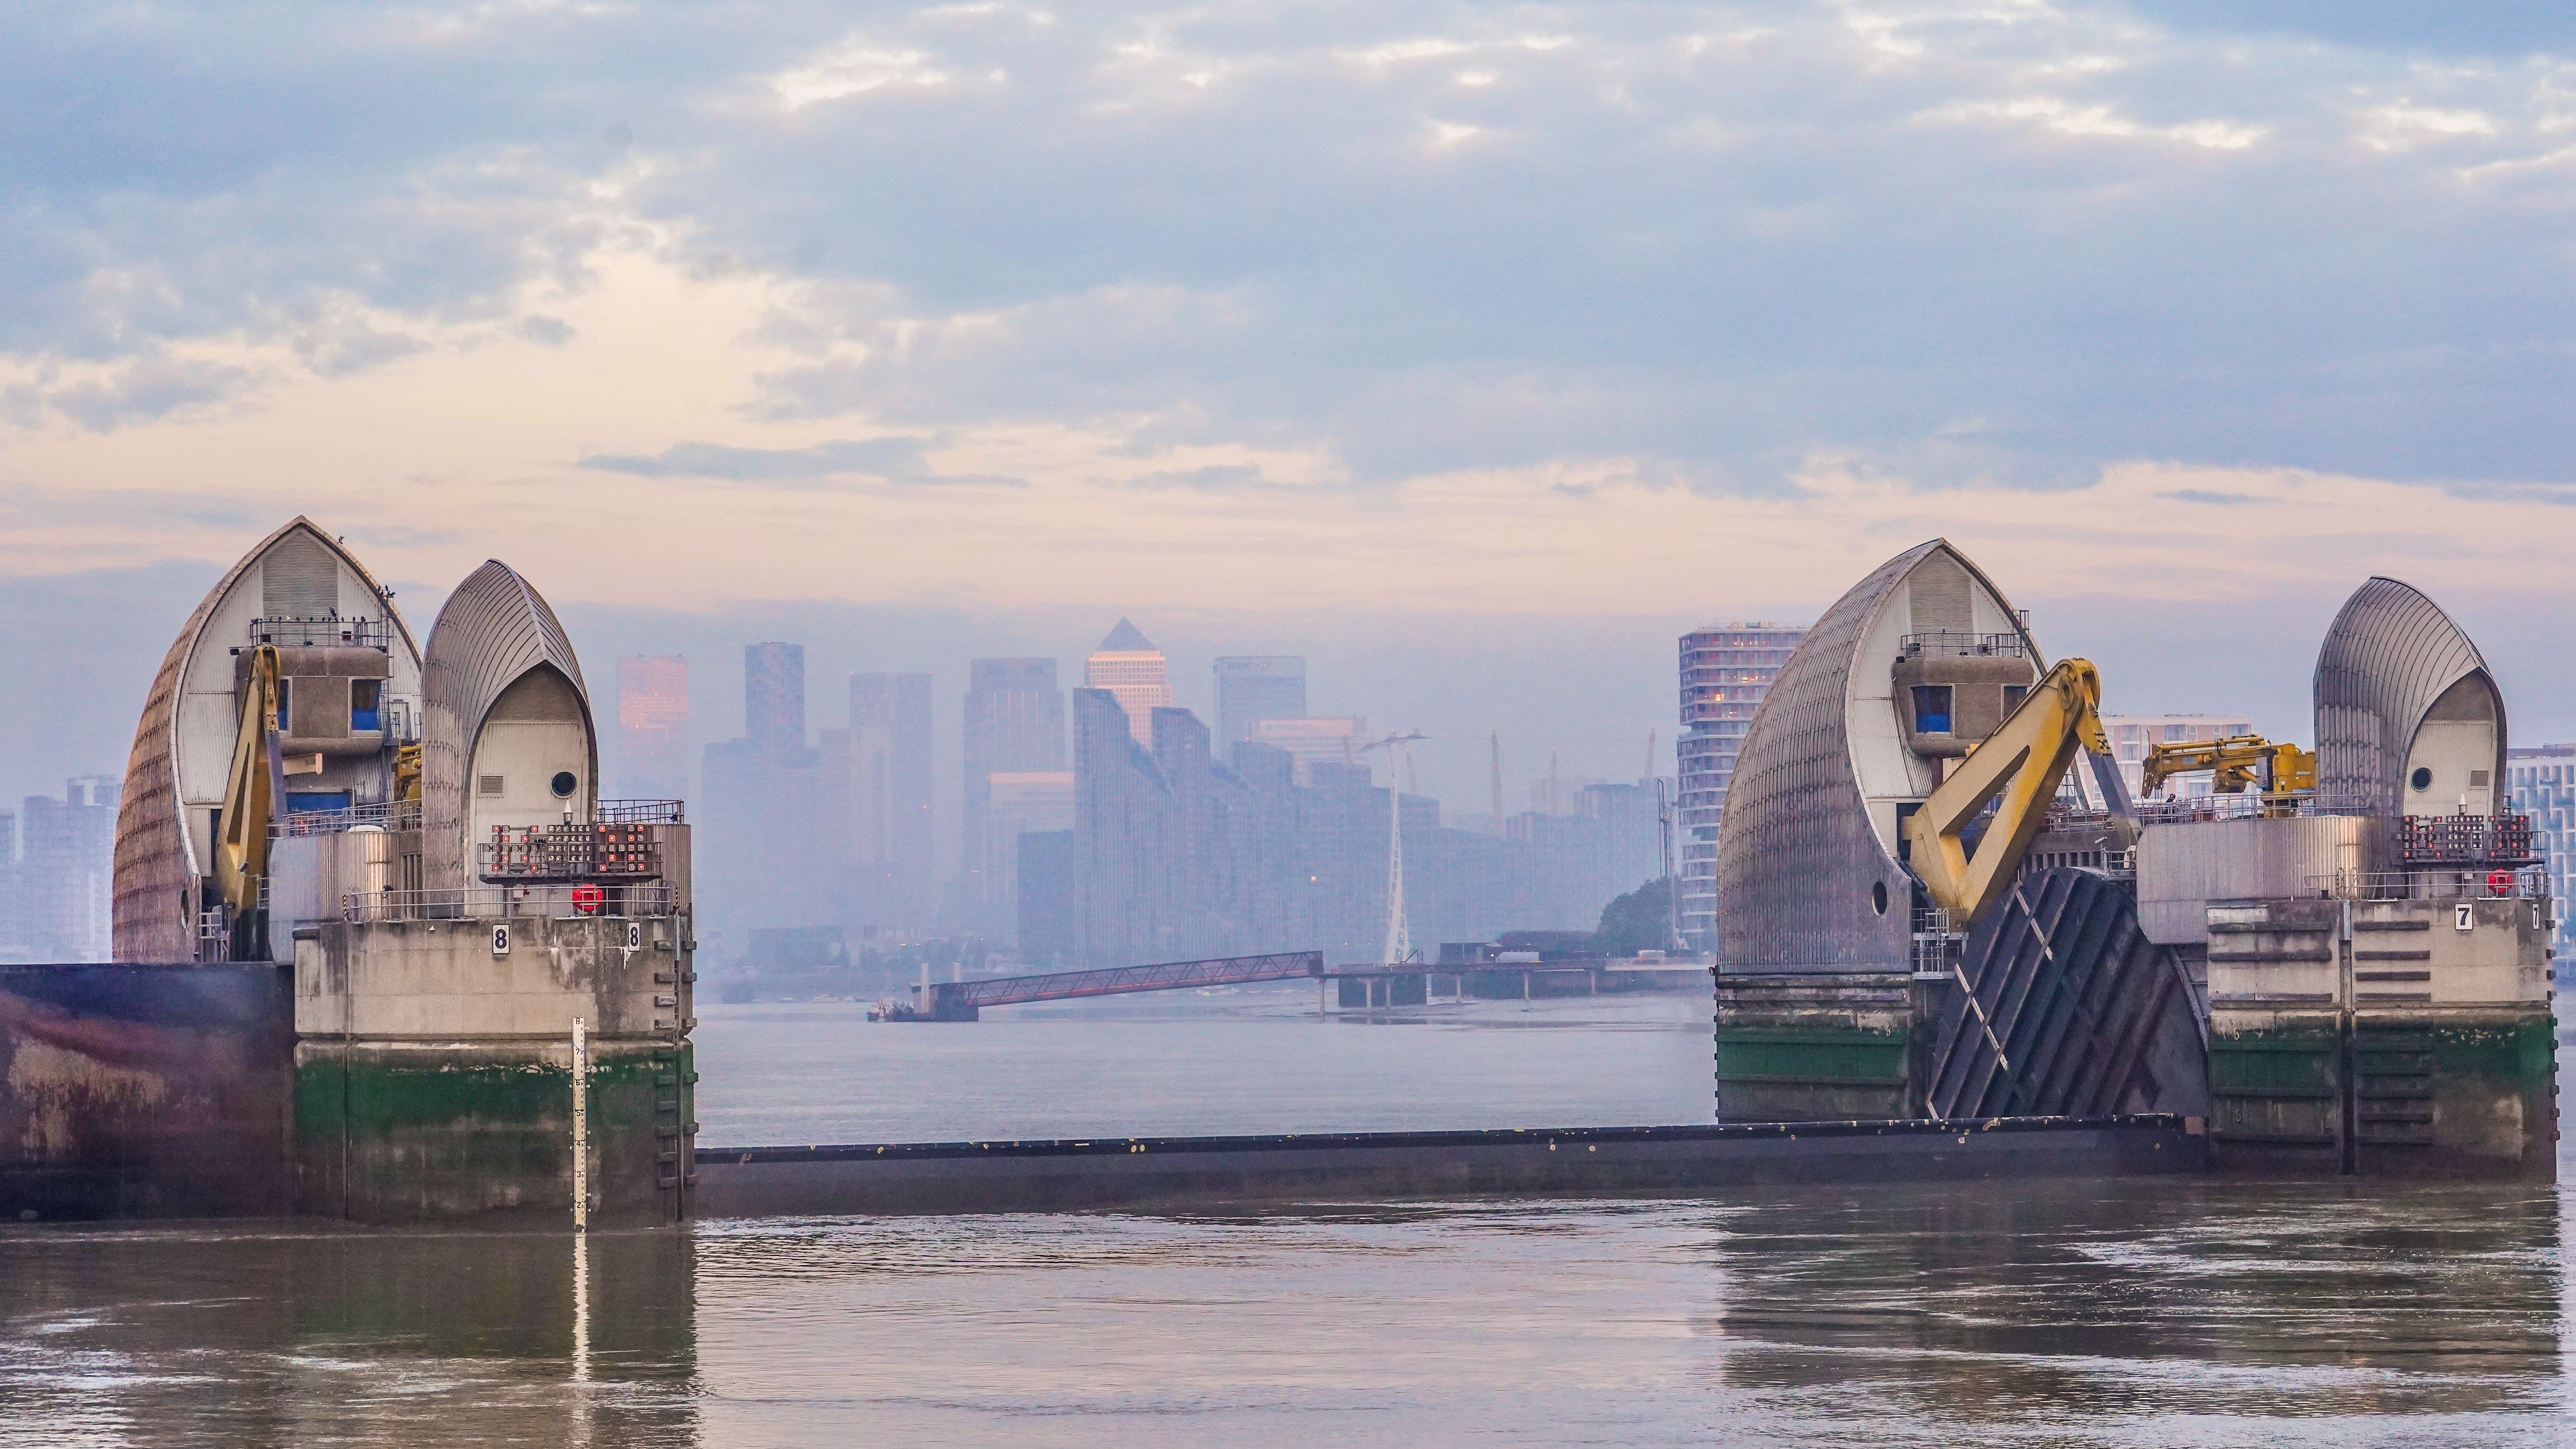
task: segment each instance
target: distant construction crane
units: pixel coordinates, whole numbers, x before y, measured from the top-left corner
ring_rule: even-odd
[[[1401,828],[1402,779],[1397,768],[1399,754],[1408,770],[1410,764],[1409,743],[1427,737],[1418,730],[1400,734],[1392,732],[1384,738],[1359,747],[1359,753],[1385,748],[1389,753],[1389,780],[1390,810],[1386,929],[1382,960],[1387,965],[1400,965],[1413,958],[1405,904]]]

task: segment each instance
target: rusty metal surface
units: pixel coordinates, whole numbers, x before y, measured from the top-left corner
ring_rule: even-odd
[[[382,596],[381,586],[357,560],[307,518],[298,516],[253,547],[213,586],[179,631],[150,687],[129,756],[120,797],[112,880],[112,935],[114,956],[125,961],[179,961],[196,957],[194,878],[189,865],[175,760],[178,708],[186,670],[213,613],[249,570],[280,543],[299,532],[329,551]],[[394,633],[388,638],[417,658],[417,646],[399,617],[389,610]]]
[[[466,771],[475,741],[491,707],[512,684],[535,669],[550,667],[562,674],[580,701],[592,755],[585,778],[597,780],[596,737],[589,698],[574,650],[556,615],[538,592],[506,564],[491,559],[459,585],[444,604],[432,630],[424,666],[422,718],[423,887],[454,890],[468,885],[472,854],[467,838]]]
[[[163,965],[48,965],[0,967],[0,1219],[275,1214],[292,1202],[286,1163],[293,1044],[290,971],[267,963]]]
[[[2319,796],[2353,800],[2381,818],[2399,815],[2404,797],[2403,774],[2409,745],[2427,713],[2447,689],[2471,673],[2485,674],[2492,689],[2493,676],[2477,647],[2437,604],[2407,583],[2375,576],[2354,592],[2339,611],[2321,646],[2312,684],[2318,759],[2316,788]],[[2505,779],[2507,740],[2501,693],[2497,690],[2496,753],[2491,779]]]

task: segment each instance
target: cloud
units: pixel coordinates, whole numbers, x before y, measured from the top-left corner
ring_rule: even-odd
[[[802,438],[1018,430],[1197,451],[1176,477],[1246,453],[1296,452],[1361,485],[1606,458],[1647,459],[1693,489],[1781,497],[1817,456],[1927,487],[2069,488],[2129,459],[2434,480],[2576,480],[2557,417],[2576,382],[2576,300],[2563,285],[2563,220],[2576,198],[2562,115],[2576,23],[2414,18],[2316,0],[2077,0],[2047,7],[1749,2],[1714,10],[1575,2],[1535,11],[1404,1],[1356,10],[1142,3],[1063,10],[1007,3],[898,12],[717,11],[647,3],[241,16],[209,9],[24,6],[0,55],[0,206],[0,426],[127,430],[306,393],[458,349],[519,342],[575,354],[620,258],[765,290],[765,311],[727,339],[726,426],[593,441],[565,425],[514,456],[581,457],[590,470],[787,486],[843,477],[955,480]],[[1071,455],[1018,457],[985,479],[1089,465]]]
[[[20,394],[22,407],[50,409],[90,432],[106,432],[236,396],[254,379],[253,370],[215,360],[177,356],[156,348],[100,371],[84,380],[28,389]]]
[[[797,448],[758,448],[683,441],[650,455],[589,455],[579,461],[583,469],[654,478],[699,478],[741,483],[796,483],[860,475],[909,484],[998,484],[1023,487],[1019,480],[982,475],[949,475],[936,472],[923,457],[927,439],[902,435],[866,439],[829,441]]]

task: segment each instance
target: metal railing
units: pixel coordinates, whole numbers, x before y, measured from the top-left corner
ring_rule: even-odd
[[[2371,901],[2494,899],[2550,899],[2549,879],[2545,868],[2529,867],[2514,869],[2423,870],[2386,872],[2338,872],[2305,878],[2310,891],[2325,898]]]
[[[660,851],[649,827],[641,824],[569,824],[523,827],[494,826],[490,840],[477,844],[478,872],[486,881],[511,880],[576,882],[591,879],[657,877],[661,872]]]
[[[390,621],[383,619],[326,617],[314,618],[277,616],[253,618],[247,630],[250,642],[284,647],[353,646],[370,647],[389,652],[392,635]]]
[[[2135,806],[2141,824],[2180,824],[2254,818],[2277,818],[2363,816],[2375,813],[2368,802],[2360,798],[2302,795],[2281,799],[2266,799],[2260,792],[2246,792],[2138,801]]]
[[[2453,815],[2409,815],[2399,818],[2398,842],[2402,859],[2411,865],[2517,866],[2536,862],[2529,816],[2516,814],[2486,815],[2457,814]]]
[[[684,803],[681,799],[599,800],[593,812],[594,821],[603,824],[684,824]]]
[[[342,833],[359,826],[371,826],[390,831],[417,829],[420,825],[421,804],[417,800],[356,805],[342,809],[291,812],[274,817],[268,831],[272,839]]]
[[[1900,641],[1899,660],[1926,656],[1945,657],[2027,657],[2021,636],[2016,633],[1981,634],[1971,631],[1929,631],[1904,635]]]
[[[460,888],[371,891],[343,894],[340,918],[351,923],[364,923],[541,917],[571,919],[588,917],[667,918],[677,914],[677,891],[670,883],[477,886]]]

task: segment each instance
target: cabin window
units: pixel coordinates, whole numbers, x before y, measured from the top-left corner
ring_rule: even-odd
[[[291,680],[281,677],[276,682],[275,703],[276,707],[275,732],[282,735],[291,734],[290,719]]]
[[[350,794],[346,791],[325,792],[287,792],[286,805],[289,813],[344,811],[350,809]]]
[[[2003,690],[2003,707],[2005,716],[2009,717],[2012,712],[2019,707],[2029,693],[2029,685],[2004,685]]]
[[[1952,687],[1945,685],[1918,685],[1912,687],[1915,732],[1926,734],[1949,734],[1952,729]]]
[[[350,727],[352,731],[373,731],[381,728],[381,703],[383,680],[358,678],[350,680],[351,700]]]

